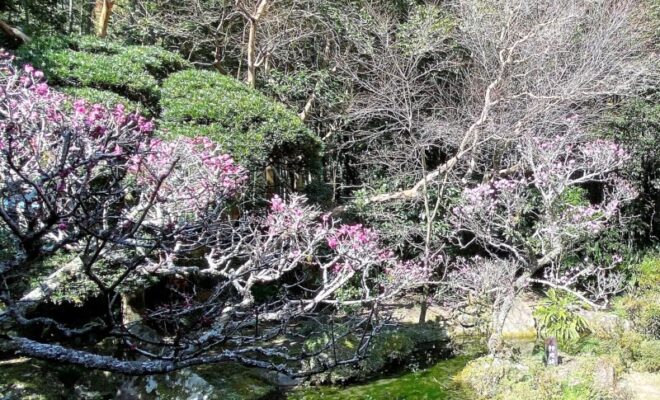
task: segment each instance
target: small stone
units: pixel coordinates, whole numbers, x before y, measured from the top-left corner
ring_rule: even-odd
[[[595,367],[594,374],[594,384],[596,388],[603,390],[610,390],[614,388],[616,383],[616,374],[614,366],[610,363],[606,361],[602,360],[602,362],[597,363]]]

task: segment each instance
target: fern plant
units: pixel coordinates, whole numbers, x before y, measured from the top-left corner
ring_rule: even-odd
[[[585,318],[577,313],[580,305],[577,299],[569,294],[558,292],[551,288],[546,294],[546,298],[541,302],[534,312],[534,316],[537,321],[538,330],[541,337],[546,338],[552,336],[556,337],[560,343],[566,345],[575,343],[583,336],[589,333],[590,329],[588,323]]]

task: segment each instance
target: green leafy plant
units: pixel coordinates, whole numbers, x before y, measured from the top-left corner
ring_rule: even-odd
[[[539,305],[534,312],[538,327],[541,337],[548,337],[553,336],[557,338],[561,344],[568,345],[575,343],[583,336],[591,331],[585,318],[577,313],[580,306],[576,298],[573,296],[550,289],[546,294],[546,298]]]

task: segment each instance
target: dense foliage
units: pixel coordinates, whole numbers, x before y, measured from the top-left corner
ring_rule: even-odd
[[[384,338],[397,338],[396,327],[390,325],[391,302],[417,303],[421,322],[432,305],[447,311],[446,324],[464,324],[453,316],[466,313],[486,326],[490,359],[468,366],[487,383],[478,389],[502,398],[557,379],[549,373],[530,380],[514,371],[502,338],[505,323],[524,293],[535,292],[542,297],[535,311],[540,337],[558,336],[561,347],[587,352],[588,341],[598,337],[594,358],[618,346],[623,367],[656,372],[659,328],[657,251],[660,222],[660,135],[659,81],[660,5],[648,0],[450,0],[446,1],[288,0],[141,0],[53,1],[31,0],[0,6],[0,30],[15,53],[3,52],[0,79],[0,260],[3,337],[20,354],[134,374],[162,372],[197,364],[230,361],[302,375],[337,367],[340,374],[365,363],[370,344],[381,350]],[[634,334],[599,334],[584,315],[612,309]],[[128,353],[109,360],[93,353],[102,337]],[[70,321],[52,310],[86,309],[83,320]],[[601,394],[590,379],[576,396]],[[393,352],[411,353],[412,340],[392,345]],[[500,392],[487,379],[514,384],[512,391]],[[381,368],[388,363],[378,352],[370,358]],[[498,378],[481,370],[489,365],[501,372]],[[547,396],[561,396],[562,385]]]
[[[125,46],[118,43],[101,40],[92,36],[72,37],[55,36],[39,38],[20,49],[19,56],[44,71],[53,83],[64,86],[92,88],[99,90],[108,90],[142,103],[152,109],[157,106],[160,95],[159,81],[172,72],[189,67],[188,63],[178,55],[154,46]]]
[[[301,171],[319,173],[318,156],[320,145],[318,140],[295,114],[282,105],[266,97],[257,91],[232,78],[209,71],[186,70],[171,75],[163,83],[161,100],[163,127],[169,137],[175,137],[185,135],[203,135],[211,137],[228,151],[254,168],[273,164],[285,168],[297,169]]]
[[[2,87],[0,152],[2,169],[0,215],[11,252],[2,263],[3,274],[7,274],[10,287],[2,291],[6,306],[1,317],[4,325],[15,319],[16,324],[8,330],[9,345],[22,354],[134,375],[171,371],[191,365],[232,360],[251,365],[286,371],[297,366],[276,364],[269,357],[287,357],[284,349],[267,341],[287,334],[287,321],[305,318],[324,304],[327,311],[341,303],[334,294],[352,280],[357,290],[343,302],[375,305],[427,279],[428,272],[415,264],[399,261],[394,254],[381,246],[376,232],[363,226],[337,224],[295,195],[287,203],[275,195],[266,216],[240,215],[240,196],[246,191],[247,172],[210,139],[202,136],[166,141],[153,137],[154,123],[135,113],[127,114],[121,103],[111,109],[77,99],[67,108],[68,98],[44,82],[44,73],[28,64],[17,70],[9,53],[2,53]],[[81,272],[105,304],[85,327],[70,326],[57,318],[28,316],[35,306],[54,292],[64,274]],[[153,361],[123,361],[40,341],[50,338],[74,338],[91,332],[120,337],[125,346]],[[150,299],[149,307],[138,320],[127,319],[127,307],[120,299],[174,275],[179,281],[168,297]],[[48,283],[23,294],[16,279],[26,278],[34,263],[63,250],[77,258],[45,278]],[[378,330],[379,323],[358,315],[343,322],[348,332],[363,331],[361,341],[351,359],[359,359],[371,339],[366,330]],[[173,342],[158,343],[135,328],[147,324]],[[258,290],[281,280],[289,282],[267,296],[258,296]],[[46,329],[36,340],[21,336],[32,326]],[[202,295],[197,279],[204,277],[207,294]],[[249,350],[243,347],[246,339],[253,343]],[[347,362],[334,358],[334,365]],[[157,350],[162,356],[148,356]]]
[[[575,342],[589,332],[589,326],[585,319],[578,312],[580,308],[579,304],[575,298],[555,291],[554,289],[550,289],[547,293],[547,299],[540,303],[535,312],[535,316],[541,333],[544,338],[553,337],[557,338],[562,345],[569,345]]]
[[[191,69],[191,65],[177,54],[155,46],[124,45],[120,42],[104,40],[91,36],[68,37],[56,36],[39,38],[22,47],[18,53],[20,59],[41,67],[52,81],[71,95],[108,106],[121,103],[130,110],[159,117],[160,136],[170,137],[203,135],[211,137],[255,173],[268,166],[280,175],[270,179],[281,186],[301,189],[315,179],[321,172],[319,153],[322,145],[296,115],[281,104],[229,77],[212,72]],[[261,188],[264,182],[255,182]]]

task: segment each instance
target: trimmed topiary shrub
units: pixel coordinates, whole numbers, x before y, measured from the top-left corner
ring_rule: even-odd
[[[274,101],[234,79],[211,71],[185,70],[171,75],[163,82],[161,99],[162,117],[162,128],[167,136],[192,136],[205,135],[218,142],[238,160],[254,170],[270,165],[279,166],[283,169],[310,172],[318,172],[319,162],[320,142],[295,114],[283,105]]]
[[[38,38],[19,49],[18,55],[22,59],[29,62],[42,69],[51,82],[64,87],[87,87],[111,91],[135,101],[139,101],[152,108],[156,107],[160,93],[158,80],[175,71],[190,67],[190,64],[179,55],[154,46],[131,46],[94,37],[55,37]]]
[[[130,100],[113,92],[105,90],[100,90],[87,87],[80,88],[76,87],[61,88],[63,92],[77,99],[83,99],[93,104],[102,104],[108,108],[112,108],[113,105],[122,104],[128,112],[139,112],[144,115],[150,116],[149,110],[144,109],[139,103]]]

